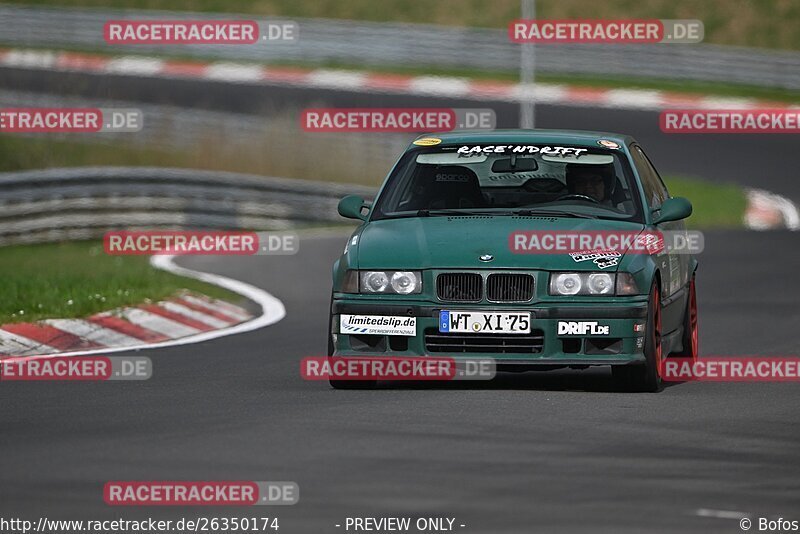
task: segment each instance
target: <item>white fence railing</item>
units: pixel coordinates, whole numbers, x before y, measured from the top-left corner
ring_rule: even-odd
[[[151,53],[264,62],[275,61],[325,62],[332,61],[357,65],[396,65],[513,70],[519,68],[520,46],[509,41],[506,30],[424,25],[317,19],[294,19],[299,25],[299,39],[295,42],[274,42],[242,46],[174,45],[167,47],[137,45],[134,51]],[[536,70],[544,73],[709,81],[800,90],[800,53],[702,44],[667,44],[641,45],[574,44],[537,46]],[[97,48],[131,52],[131,47],[111,47],[103,41],[103,24],[109,19],[132,18],[164,18],[177,19],[220,18],[221,15],[127,10],[47,8],[0,5],[0,43],[15,46]]]

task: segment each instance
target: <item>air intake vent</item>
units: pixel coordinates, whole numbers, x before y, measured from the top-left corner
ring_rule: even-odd
[[[469,273],[443,273],[438,275],[436,284],[437,288],[437,295],[440,300],[451,302],[477,302],[481,300],[482,296],[482,279],[479,274]]]
[[[490,274],[487,279],[487,300],[495,302],[526,302],[532,300],[534,293],[534,277],[528,274],[502,273]]]
[[[544,341],[544,333],[540,330],[533,330],[530,334],[520,335],[462,334],[444,334],[428,328],[425,333],[425,343],[427,351],[431,353],[471,353],[494,354],[534,354],[542,352]]]

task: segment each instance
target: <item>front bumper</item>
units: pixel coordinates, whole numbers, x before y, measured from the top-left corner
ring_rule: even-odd
[[[644,362],[643,345],[647,311],[646,296],[630,298],[624,302],[603,302],[537,303],[521,305],[453,304],[445,305],[411,301],[404,302],[366,301],[362,298],[348,298],[350,295],[336,294],[333,299],[331,329],[334,340],[334,356],[341,357],[386,356],[401,357],[441,356],[458,359],[491,358],[499,365],[512,367],[547,366],[625,365]],[[512,312],[527,311],[531,313],[531,334],[510,334],[499,336],[480,334],[445,334],[438,331],[439,315],[440,310],[505,311]],[[354,334],[340,333],[340,314],[416,318],[416,336]],[[576,323],[590,322],[608,328],[608,333],[600,335],[577,335],[559,334],[559,322]]]

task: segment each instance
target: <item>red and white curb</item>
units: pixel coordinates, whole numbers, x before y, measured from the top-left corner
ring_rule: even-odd
[[[795,231],[800,230],[800,214],[796,205],[788,199],[779,195],[761,189],[746,189],[747,205],[745,216],[745,224],[747,228],[754,230],[788,229]]]
[[[574,105],[625,109],[659,110],[673,108],[712,109],[747,109],[768,107],[772,109],[797,109],[784,102],[774,102],[745,98],[731,98],[699,95],[653,90],[590,88],[556,84],[536,84],[532,86],[509,82],[438,76],[415,76],[342,70],[296,68],[227,62],[183,61],[140,56],[110,56],[62,51],[49,51],[22,49],[0,49],[0,67],[10,67],[56,71],[180,79],[201,79],[234,83],[264,84],[368,92],[453,97],[516,102],[534,99],[537,103]]]
[[[227,302],[192,293],[186,293],[161,302],[103,312],[84,319],[50,319],[34,323],[15,323],[0,326],[0,358],[49,358],[59,356],[74,356],[156,348],[188,344],[253,330],[280,321],[285,315],[285,308],[279,300],[263,290],[242,282],[217,275],[190,270],[176,265],[172,256],[155,256],[150,260],[153,266],[179,275],[197,279],[223,287],[244,296],[260,305],[263,313],[255,317],[246,309]]]

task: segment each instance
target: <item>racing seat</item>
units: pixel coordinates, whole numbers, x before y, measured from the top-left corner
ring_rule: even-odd
[[[611,198],[612,205],[617,209],[626,213],[633,213],[633,202],[629,191],[623,187],[619,178],[616,178],[616,183]]]
[[[465,167],[459,166],[445,165],[443,166],[425,166],[414,182],[415,192],[414,199],[406,209],[414,210],[425,209],[440,209],[479,208],[486,207],[486,201],[481,192],[479,180],[475,172]]]
[[[578,178],[587,174],[599,177],[603,180],[605,192],[602,202],[616,206],[614,198],[619,182],[615,175],[613,164],[603,165],[593,165],[574,163],[568,163],[565,167],[565,178],[569,191],[573,193],[573,184]]]

